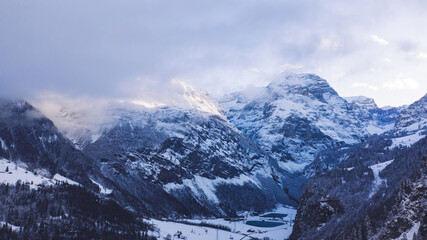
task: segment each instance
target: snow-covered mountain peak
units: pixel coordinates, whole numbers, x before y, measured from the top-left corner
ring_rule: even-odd
[[[325,79],[313,74],[284,74],[267,86],[262,94],[255,97],[239,93],[230,94],[224,97],[221,101],[227,111],[227,115],[231,122],[235,124],[239,130],[246,134],[273,158],[277,160],[280,167],[285,170],[291,172],[302,171],[305,166],[311,162],[319,151],[344,142],[349,144],[358,142],[361,137],[367,133],[359,127],[359,123],[347,101],[340,97]]]
[[[222,116],[223,110],[219,106],[216,101],[206,90],[202,89],[198,89],[194,87],[187,83],[177,79],[173,79],[170,83],[165,85],[162,90],[163,92],[157,95],[155,94],[142,94],[133,98],[127,99],[121,99],[117,101],[122,104],[129,103],[139,105],[148,108],[153,108],[167,106],[171,106],[186,109],[194,109],[200,111]]]
[[[214,99],[210,95],[206,90],[202,89],[196,89],[187,83],[180,81],[174,81],[174,83],[180,86],[183,100],[183,104],[178,104],[182,107],[196,109],[200,111],[207,112],[212,114],[221,115],[222,109],[218,107],[218,105]]]
[[[427,126],[427,94],[421,98],[417,101],[407,107],[403,109],[395,124],[395,133],[400,134],[412,134],[417,132],[426,130]]]
[[[122,102],[113,101],[101,106],[92,106],[93,112],[89,111],[91,108],[83,109],[72,109],[66,106],[59,107],[55,113],[51,112],[61,132],[69,138],[75,145],[78,149],[84,149],[87,145],[96,141],[106,132],[117,126],[122,127],[127,127],[131,129],[148,128],[153,128],[165,133],[170,136],[182,136],[187,131],[191,131],[191,127],[192,123],[198,123],[208,121],[210,117],[215,117],[229,125],[231,129],[235,127],[228,123],[225,118],[214,105],[205,104],[203,101],[197,106],[190,107],[179,102],[174,106],[147,107],[143,105],[126,101]],[[199,94],[192,91],[192,95],[188,96],[189,99]],[[205,107],[206,112],[199,109]],[[198,104],[194,100],[193,103]]]
[[[283,73],[277,78],[271,82],[269,86],[306,86],[318,84],[325,84],[329,85],[326,80],[322,78],[315,74],[305,73]]]
[[[325,103],[330,101],[334,101],[343,102],[343,99],[339,97],[336,91],[330,86],[326,80],[314,74],[290,74],[286,73],[281,75],[280,77],[272,82],[267,86],[267,90],[274,99],[293,96],[303,96],[310,99],[319,101]]]
[[[344,99],[348,102],[359,107],[367,109],[377,109],[378,107],[374,100],[374,99],[363,96],[354,96],[352,97],[345,97]]]

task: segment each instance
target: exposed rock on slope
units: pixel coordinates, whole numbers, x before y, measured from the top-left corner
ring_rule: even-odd
[[[375,146],[366,147],[365,143],[353,147],[346,159],[339,164],[333,169],[310,179],[301,198],[291,239],[395,239],[401,237],[405,234],[411,240],[414,233],[421,239],[426,239],[426,211],[427,197],[426,193],[427,183],[426,179],[427,167],[427,139],[426,137],[408,149],[398,149],[388,150],[380,149]]]
[[[347,102],[349,102],[352,107],[357,118],[361,123],[363,129],[370,135],[383,133],[389,131],[393,129],[397,118],[404,107],[395,107],[379,108],[376,104],[373,99],[362,96],[358,96],[356,97],[346,97]]]
[[[171,211],[181,214],[202,214],[227,215],[232,214],[237,210],[244,210],[255,209],[260,210],[274,207],[278,203],[291,203],[272,176],[273,172],[269,159],[265,157],[260,149],[225,120],[222,116],[194,110],[187,110],[174,107],[163,107],[151,109],[136,106],[122,105],[113,110],[111,118],[115,119],[113,127],[101,133],[99,138],[94,142],[87,145],[83,151],[97,161],[103,175],[116,185],[106,186],[124,189],[131,195],[143,203],[149,212],[161,214]]]
[[[308,176],[311,176],[310,166],[321,152],[357,143],[371,134],[379,134],[391,129],[400,109],[393,108],[388,110],[379,109],[372,100],[361,97],[348,99],[350,103],[338,95],[325,80],[316,75],[310,74],[289,74],[282,76],[252,96],[241,93],[235,93],[225,96],[220,102],[224,107],[227,117],[240,130],[277,162],[277,168],[283,188],[289,197],[297,201]]]
[[[224,106],[227,115],[231,122],[235,124],[239,130],[246,134],[277,161],[282,169],[289,172],[296,172],[301,171],[314,160],[317,154],[321,151],[343,143],[352,144],[359,142],[364,136],[374,133],[381,133],[390,129],[397,115],[397,110],[393,109],[386,111],[378,108],[374,102],[366,98],[353,98],[348,102],[337,94],[335,90],[330,87],[326,80],[312,74],[288,74],[281,77],[267,86],[264,92],[254,98],[248,97],[241,93],[234,93],[223,98],[220,103]]]

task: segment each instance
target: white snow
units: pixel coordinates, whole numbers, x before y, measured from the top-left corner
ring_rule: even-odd
[[[114,191],[113,190],[103,187],[102,185],[90,178],[91,181],[99,187],[101,195],[102,194],[108,195],[110,194]]]
[[[184,179],[183,184],[169,183],[165,185],[164,184],[164,188],[168,193],[176,189],[187,187],[198,197],[205,197],[215,203],[219,203],[219,200],[215,194],[216,190],[216,186],[220,184],[230,184],[243,186],[246,183],[252,183],[259,186],[258,182],[248,176],[241,174],[239,177],[228,179],[221,178],[211,179],[199,176],[195,176],[194,179]]]
[[[56,173],[52,179],[53,181],[60,182],[64,182],[70,185],[80,185],[80,184],[59,174],[57,172],[57,175]]]
[[[426,136],[420,133],[422,132],[417,132],[417,133],[410,135],[402,137],[392,139],[392,143],[393,142],[390,148],[394,148],[400,146],[406,146],[408,147],[412,145]]]
[[[353,96],[349,97],[344,97],[345,100],[360,107],[368,108],[369,109],[373,109],[377,108],[377,106],[374,100],[374,99],[363,96]]]
[[[166,221],[162,221],[153,219],[150,222],[158,227],[158,231],[153,232],[150,234],[161,239],[163,239],[169,235],[172,237],[178,232],[182,232],[183,236],[184,236],[189,240],[196,240],[200,239],[207,240],[216,240],[218,235],[218,239],[239,239],[243,236],[238,234],[222,230],[218,230],[211,228],[188,225],[180,223]],[[174,239],[179,239],[175,237]]]
[[[12,231],[18,232],[20,231],[20,227],[18,226],[13,225],[9,223],[2,221],[0,221],[0,228],[1,228],[5,225],[7,224],[9,228],[11,228]]]
[[[293,162],[291,161],[285,162],[279,161],[281,162],[278,162],[279,167],[290,172],[299,172],[303,170],[309,163],[308,162],[300,163]]]
[[[65,182],[72,185],[79,185],[78,183],[69,179],[58,174],[55,174],[51,180],[46,174],[39,174],[47,171],[40,170],[39,173],[34,173],[30,171],[26,170],[25,164],[21,163],[15,163],[9,160],[5,159],[0,159],[0,183],[8,184],[13,185],[19,180],[23,183],[28,184],[31,189],[35,189],[41,186],[46,186],[53,185],[60,182]],[[8,168],[8,172],[6,172],[6,168]]]
[[[217,230],[213,228],[189,225],[167,221],[162,221],[153,219],[150,221],[159,228],[159,231],[152,232],[153,235],[161,239],[165,237],[169,234],[173,237],[179,230],[188,240],[213,240],[217,239],[217,232],[218,234],[218,239],[224,240],[227,239],[251,239],[250,237],[258,238],[261,239],[268,236],[271,240],[280,240],[288,238],[292,231],[292,226],[296,213],[296,209],[285,206],[280,206],[272,212],[279,213],[284,213],[289,215],[284,220],[285,224],[277,227],[267,228],[256,227],[244,224],[248,220],[260,220],[260,217],[252,216],[250,215],[245,217],[244,221],[231,222],[221,218],[219,219],[186,219],[187,222],[199,223],[204,222],[212,224],[226,226],[230,228],[232,232],[221,230]],[[255,232],[248,232],[248,230],[252,230]]]
[[[102,133],[99,133],[98,131],[98,133],[91,135],[91,143],[93,143],[97,141],[102,135]]]
[[[8,147],[7,146],[2,138],[0,138],[0,140],[1,146],[3,150],[8,151]]]
[[[387,181],[381,178],[380,179],[379,173],[394,161],[394,160],[395,159],[391,160],[373,165],[369,166],[369,168],[373,171],[374,177],[374,182],[373,188],[370,193],[368,197],[372,197],[378,190],[380,186]]]
[[[253,97],[240,93],[229,94],[220,101],[228,111],[227,115],[230,121],[234,124],[245,134],[253,137],[255,141],[275,159],[279,159],[284,155],[272,151],[272,146],[281,146],[290,156],[289,160],[296,163],[281,163],[280,167],[289,172],[297,172],[303,170],[305,166],[313,161],[317,153],[327,147],[327,141],[321,141],[313,147],[301,136],[293,135],[293,130],[284,128],[288,117],[306,119],[310,127],[316,128],[326,135],[339,142],[343,141],[349,144],[359,143],[361,137],[367,134],[381,133],[390,129],[393,125],[381,126],[374,121],[367,124],[367,126],[360,127],[360,119],[353,111],[348,109],[348,102],[335,93],[325,80],[314,75],[300,74],[284,74],[266,87],[262,94]],[[372,99],[360,97],[356,100],[362,101],[368,107],[377,107]],[[290,130],[286,136],[278,130],[280,129]],[[321,98],[312,94],[317,91],[323,93]],[[267,110],[269,115],[265,115]]]
[[[371,121],[368,123],[366,123],[366,125],[365,130],[366,130],[368,134],[372,135],[377,134],[379,135],[383,133],[393,129],[394,125],[394,123],[386,125],[378,125],[378,123]]]
[[[418,223],[414,223],[411,229],[410,229],[406,232],[403,233],[397,238],[394,240],[413,240],[414,236],[414,234],[418,232],[420,226],[420,222],[416,222]]]

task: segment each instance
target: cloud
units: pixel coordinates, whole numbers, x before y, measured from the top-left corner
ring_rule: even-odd
[[[422,22],[427,22],[427,16],[423,10],[427,7],[427,1],[403,1],[399,0],[379,1],[361,0],[350,3],[331,0],[278,1],[274,0],[260,1],[204,1],[188,0],[167,2],[138,0],[120,1],[64,1],[45,0],[43,5],[34,0],[21,3],[15,1],[3,2],[0,11],[0,96],[35,98],[47,92],[72,98],[90,97],[111,100],[117,99],[138,101],[147,105],[166,104],[175,91],[170,79],[178,79],[199,88],[206,89],[216,97],[251,86],[264,86],[285,70],[319,73],[332,84],[340,94],[352,94],[356,88],[360,95],[370,87],[352,87],[352,82],[365,82],[378,87],[387,79],[393,79],[400,71],[419,79],[427,74],[424,61],[427,38]],[[397,99],[378,90],[374,97],[377,102],[408,103],[413,99],[411,94]],[[417,96],[427,89],[427,83],[420,81]],[[370,68],[383,70],[371,73]],[[377,46],[388,43],[386,49]],[[384,59],[393,59],[388,64]],[[413,50],[415,55],[407,56]],[[345,71],[345,76],[338,76]]]
[[[334,50],[340,47],[341,43],[337,40],[326,38],[322,38],[319,44],[319,49],[324,50]]]
[[[379,37],[376,35],[371,35],[371,37],[372,41],[373,41],[378,44],[383,45],[385,46],[389,44],[389,42],[384,39]]]
[[[177,79],[170,80],[167,84],[157,81],[138,78],[133,81],[128,81],[129,86],[123,86],[126,91],[129,89],[136,89],[127,98],[113,99],[115,98],[85,97],[72,97],[46,92],[29,101],[45,115],[52,120],[61,132],[71,139],[77,139],[81,138],[90,141],[94,139],[99,132],[114,126],[114,117],[110,117],[115,113],[115,109],[124,107],[129,108],[151,108],[163,106],[174,106],[186,109],[193,109],[214,114],[220,115],[222,110],[214,99],[205,91],[201,89],[195,89],[190,85]],[[36,117],[33,113],[31,116]]]
[[[299,65],[287,63],[280,66],[284,68],[282,69],[300,69],[304,68],[304,65]]]
[[[427,59],[427,52],[423,51],[419,51],[417,54],[417,58],[423,59]]]
[[[399,78],[392,81],[384,83],[383,86],[384,88],[392,90],[414,90],[418,88],[419,87],[419,83],[415,80],[411,78]]]
[[[378,89],[379,88],[375,86],[365,82],[354,82],[351,86],[354,88],[365,88],[369,90],[377,91]]]
[[[418,59],[427,59],[427,52],[420,50],[416,50],[418,51],[413,51],[409,53],[412,56]]]

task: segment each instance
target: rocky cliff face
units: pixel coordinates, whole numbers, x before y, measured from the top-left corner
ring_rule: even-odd
[[[17,162],[25,163],[28,170],[42,171],[47,179],[57,173],[69,177],[90,188],[96,189],[92,180],[109,190],[102,191],[136,212],[152,215],[169,216],[174,214],[181,215],[214,215],[221,216],[232,215],[239,210],[256,210],[260,211],[273,208],[279,203],[286,204],[290,201],[274,178],[271,162],[261,150],[220,115],[174,107],[149,109],[132,105],[114,105],[107,126],[102,128],[95,141],[87,143],[83,152],[78,149],[56,129],[53,123],[25,101],[14,102],[4,101],[1,106],[2,112],[0,137],[1,141],[1,157]]]
[[[426,150],[427,142],[425,130],[426,125],[425,106],[425,96],[419,100],[407,107],[403,107],[392,129],[381,135],[369,137],[361,143],[351,146],[339,147],[321,152],[307,171],[312,177],[308,182],[302,195],[291,240],[292,239],[426,239],[426,213],[424,209],[427,202],[425,193],[426,183]],[[371,119],[368,108],[375,109],[371,103],[365,99],[359,106],[364,105],[364,115]]]
[[[225,215],[233,214],[235,210],[247,210],[254,208],[258,210],[271,208],[278,203],[290,203],[281,188],[274,180],[272,167],[269,158],[265,156],[261,150],[220,115],[192,110],[187,110],[174,107],[165,107],[150,109],[134,106],[130,108],[124,105],[113,110],[111,118],[116,120],[114,126],[103,132],[98,139],[84,148],[83,152],[95,159],[99,164],[102,174],[116,184],[118,188],[126,189],[132,196],[145,201],[146,209],[170,207],[180,214],[187,213]],[[163,204],[152,204],[151,201],[164,201],[171,199]],[[153,212],[164,212],[164,209],[153,209]],[[240,201],[243,196],[247,201]],[[144,188],[138,187],[144,184]]]
[[[403,110],[396,121],[395,125],[394,130],[396,134],[400,134],[409,135],[414,133],[421,132],[425,131],[427,126],[427,95],[426,95],[420,99],[409,106]]]
[[[425,138],[407,149],[397,149],[387,150],[384,146],[371,144],[367,146],[370,141],[352,147],[347,152],[343,152],[344,159],[332,169],[316,176],[309,180],[302,195],[291,239],[404,239],[403,235],[411,239],[415,233],[419,239],[424,239],[426,235],[425,207],[427,203],[426,186],[426,180],[427,138]],[[379,142],[377,138],[374,142]],[[388,139],[388,144],[392,143]]]
[[[356,97],[345,97],[346,101],[351,105],[354,111],[356,117],[361,124],[362,128],[365,130],[368,135],[379,134],[389,131],[393,129],[397,118],[404,107],[393,107],[379,108],[373,99],[362,96],[358,96]]]
[[[312,74],[291,74],[282,76],[267,86],[261,94],[254,98],[246,96],[242,93],[234,93],[223,98],[220,102],[224,106],[227,115],[231,122],[235,124],[237,128],[247,135],[277,161],[283,170],[290,172],[302,171],[304,167],[311,163],[319,152],[340,144],[353,144],[359,142],[364,136],[381,133],[391,129],[398,114],[398,109],[381,110],[371,99],[360,97],[346,100],[338,95],[335,90],[330,87],[326,80]]]
[[[364,138],[373,134],[380,134],[392,129],[400,109],[392,108],[386,110],[378,108],[372,99],[360,97],[344,99],[338,95],[334,89],[330,87],[326,80],[312,74],[289,74],[281,76],[270,84],[264,89],[259,89],[256,94],[248,95],[243,92],[230,94],[224,97],[220,102],[224,107],[228,119],[271,157],[277,164],[283,186],[289,197],[297,200],[308,177],[313,173],[311,170],[313,161],[320,157],[322,152],[358,143]]]

